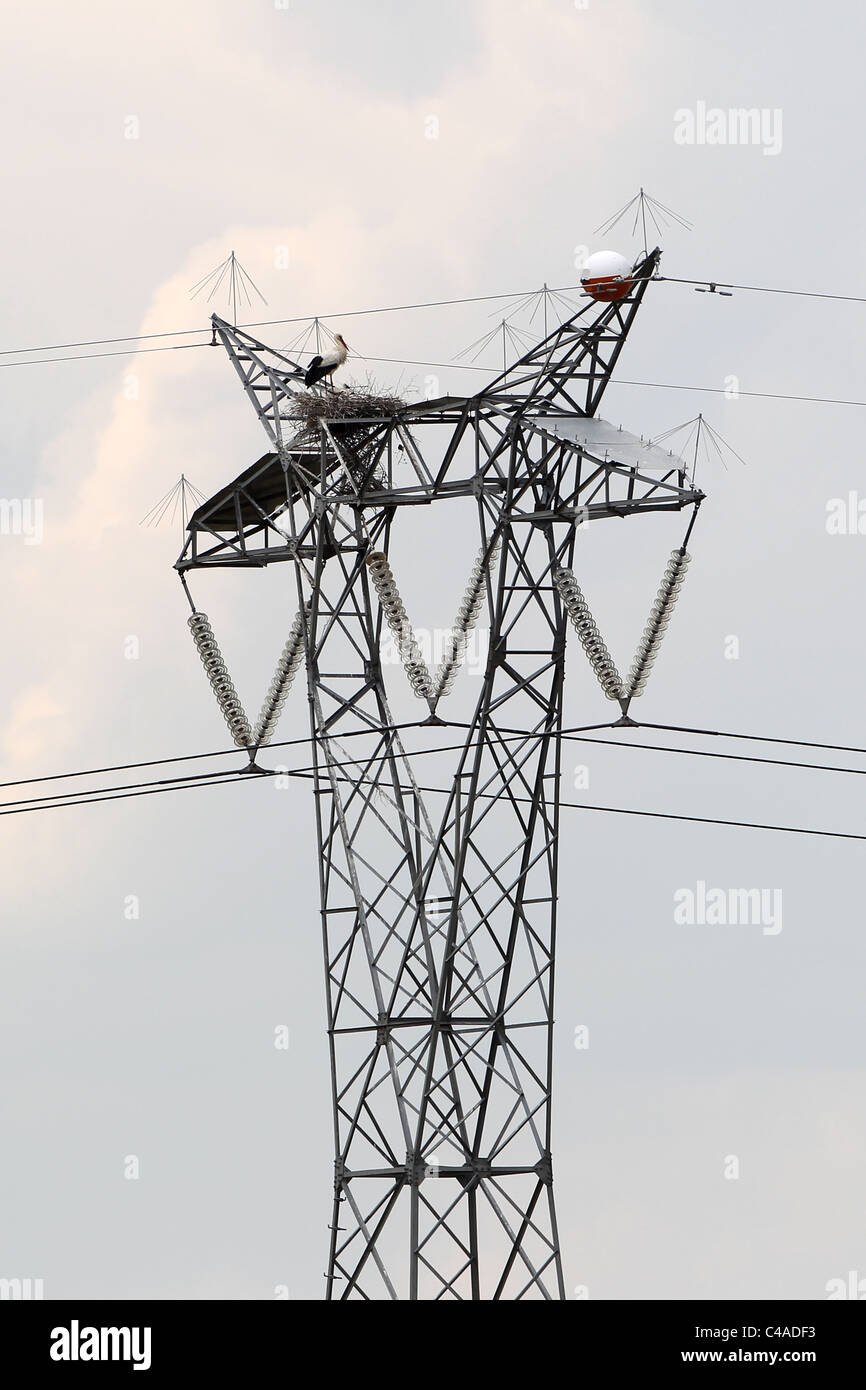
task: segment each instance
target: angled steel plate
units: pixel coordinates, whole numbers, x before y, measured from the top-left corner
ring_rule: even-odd
[[[678,455],[603,419],[568,416],[539,418],[530,416],[525,419],[525,425],[542,433],[566,440],[582,448],[598,462],[614,462],[629,467],[635,467],[642,472],[667,472],[686,469],[685,461]]]

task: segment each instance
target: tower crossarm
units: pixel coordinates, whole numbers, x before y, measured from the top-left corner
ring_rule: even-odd
[[[285,408],[298,388],[303,386],[305,370],[299,362],[283,353],[266,346],[250,335],[213,314],[212,324],[215,337],[225,348],[261,423],[273,444],[281,450],[296,431],[296,423],[286,420]]]

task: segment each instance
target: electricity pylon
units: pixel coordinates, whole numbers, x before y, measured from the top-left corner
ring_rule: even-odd
[[[270,452],[194,512],[178,571],[287,562],[295,568],[298,616],[256,729],[238,715],[219,667],[208,669],[237,741],[254,754],[273,732],[272,708],[285,694],[284,672],[305,658],[310,712],[336,1152],[327,1298],[490,1299],[565,1297],[552,1184],[551,1093],[563,677],[569,616],[609,696],[626,711],[646,671],[620,681],[570,573],[579,521],[698,506],[701,499],[680,460],[596,419],[597,409],[659,260],[656,250],[638,263],[626,297],[603,305],[593,299],[481,390],[348,420],[336,408],[299,427],[303,367],[214,316],[213,324],[271,441]],[[461,612],[464,634],[482,606],[489,624],[489,657],[469,725],[446,725],[439,706],[460,656],[460,632],[438,676],[428,672],[411,634],[387,557],[392,526],[405,505],[471,498],[477,511],[480,551]],[[420,775],[391,710],[380,653],[386,623],[396,631],[406,670],[428,717],[413,730],[434,753]],[[433,460],[422,445],[429,426],[450,431],[445,452]],[[644,657],[667,622],[661,590]],[[412,464],[413,481],[394,482],[396,454]],[[205,616],[203,622],[202,659],[216,661]]]

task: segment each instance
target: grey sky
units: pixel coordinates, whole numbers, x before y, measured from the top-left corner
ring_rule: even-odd
[[[575,247],[638,249],[625,223],[601,240],[592,231],[642,185],[696,224],[664,233],[663,274],[861,293],[862,189],[856,176],[865,17],[851,5],[689,0],[475,0],[461,4],[157,3],[135,9],[93,0],[83,9],[51,3],[5,20],[2,142],[7,195],[2,348],[201,326],[211,307],[187,291],[233,247],[269,301],[256,320],[576,283]],[[5,819],[0,983],[2,1168],[0,1277],[43,1277],[49,1297],[268,1297],[282,1284],[297,1298],[322,1296],[332,1161],[314,836],[307,786],[244,785]],[[862,845],[567,811],[561,887],[554,1156],[566,1283],[595,1297],[823,1297],[827,1280],[865,1269]],[[138,521],[182,471],[209,493],[264,451],[265,440],[223,353],[198,350],[1,369],[3,496],[43,500],[44,543],[0,535],[6,677],[0,690],[2,780],[226,746],[225,732],[185,630],[187,609],[171,565],[180,549],[178,528],[142,529]],[[866,746],[860,608],[866,537],[827,535],[826,503],[861,487],[860,409],[620,385],[610,388],[603,414],[650,436],[702,411],[747,461],[699,470],[709,496],[695,533],[690,575],[638,718]],[[681,285],[652,287],[616,374],[625,382],[656,382],[863,400],[862,306],[762,295],[702,296]],[[566,799],[866,832],[859,779],[576,745],[566,756]],[[628,664],[681,521],[594,524],[582,540],[580,580],[619,664]],[[286,634],[286,575],[199,575],[193,592],[212,617],[246,704],[255,712]],[[394,566],[417,625],[447,625],[475,550],[474,515],[456,516],[446,537],[426,515],[395,532]],[[493,326],[494,303],[332,323],[359,355],[445,362]],[[783,890],[783,931],[674,923],[674,892],[697,885]],[[781,148],[675,143],[676,112],[698,106],[781,111]],[[569,657],[569,722],[589,724],[610,714],[575,643]],[[429,369],[369,364],[378,380],[422,394]],[[307,733],[301,686],[287,703],[281,737]],[[434,370],[444,391],[484,379],[454,367]],[[590,791],[572,791],[572,763],[589,767]],[[287,1054],[272,1047],[277,1024],[291,1029]],[[139,1156],[140,1179],[124,1180],[125,1156]],[[588,1050],[572,1045],[579,1024],[591,1030]],[[724,1178],[727,1155],[740,1158],[740,1178]],[[124,658],[127,636],[140,639],[140,659]],[[124,918],[128,895],[140,898],[140,918]],[[259,330],[278,346],[295,330]],[[395,707],[409,706],[395,670]],[[473,698],[468,672],[454,700]]]

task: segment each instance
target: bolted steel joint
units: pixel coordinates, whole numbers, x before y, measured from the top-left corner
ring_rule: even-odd
[[[535,1166],[535,1171],[541,1181],[548,1185],[552,1184],[553,1178],[551,1153],[547,1152],[542,1157]]]

